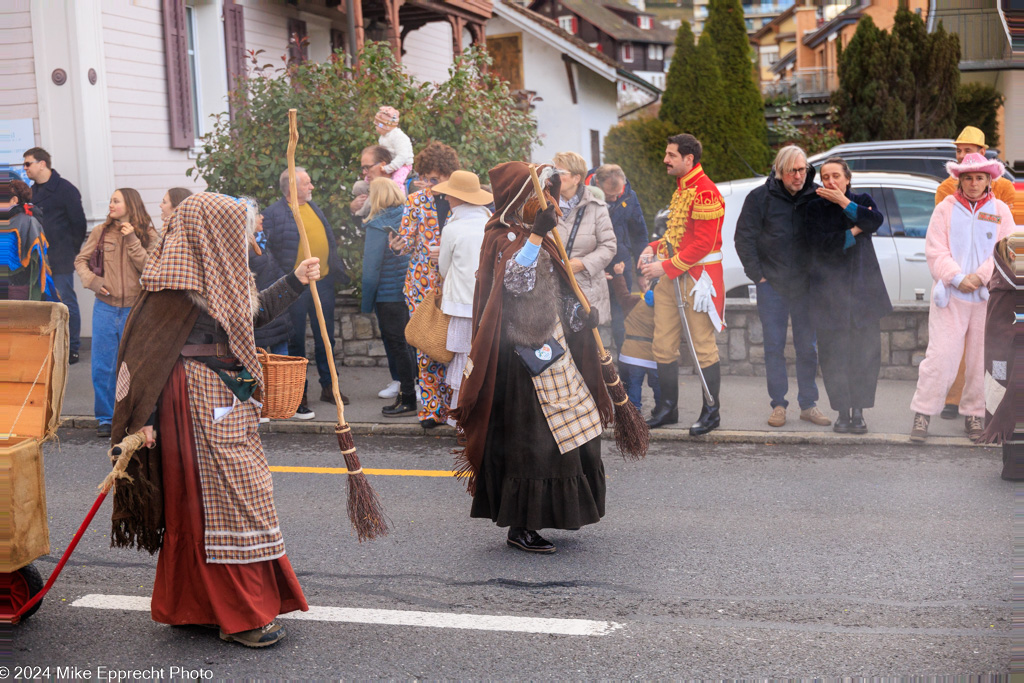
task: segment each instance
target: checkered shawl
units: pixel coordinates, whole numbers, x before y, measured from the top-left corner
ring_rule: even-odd
[[[253,293],[256,288],[248,264],[248,237],[246,229],[246,206],[243,200],[215,193],[200,193],[187,198],[176,208],[163,232],[161,239],[149,258],[141,278],[142,286],[148,291],[183,290],[195,293],[205,301],[207,313],[226,331],[232,353],[262,387],[262,371],[256,353],[253,332]]]
[[[554,338],[565,351],[563,356],[540,374],[531,377],[545,418],[561,453],[564,454],[600,436],[603,430],[600,414],[593,398],[575,362],[565,336],[560,320],[556,324]]]
[[[249,402],[236,405],[230,413],[217,422],[213,420],[214,407],[231,406],[234,397],[215,372],[200,362],[185,358],[184,365],[188,384],[190,411],[195,438],[196,461],[201,483],[204,521],[204,543],[207,563],[242,564],[274,559],[285,554],[284,543],[274,503],[271,473],[258,433],[258,408]]]

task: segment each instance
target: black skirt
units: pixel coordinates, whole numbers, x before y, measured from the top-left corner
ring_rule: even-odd
[[[599,437],[562,455],[548,426],[530,376],[522,362],[514,353],[510,344],[503,339],[499,351],[494,402],[488,428],[481,469],[478,475],[471,511],[473,518],[489,518],[501,527],[523,527],[533,530],[548,528],[573,530],[599,521],[604,514],[606,485]]]

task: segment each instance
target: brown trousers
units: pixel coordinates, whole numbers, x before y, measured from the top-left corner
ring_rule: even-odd
[[[675,284],[671,278],[663,275],[654,289],[654,309],[655,327],[653,341],[653,357],[658,364],[676,363],[680,355],[680,345],[683,340],[683,329],[676,298]],[[714,327],[709,316],[705,313],[697,313],[692,309],[693,297],[689,292],[694,285],[693,279],[684,273],[680,278],[680,285],[686,305],[684,310],[694,348],[701,368],[705,368],[719,361],[719,356]]]

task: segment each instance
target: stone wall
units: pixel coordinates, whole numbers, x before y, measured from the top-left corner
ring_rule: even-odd
[[[923,358],[928,341],[928,304],[924,302],[901,302],[894,305],[895,311],[881,321],[881,379],[917,380],[917,366]],[[726,328],[717,336],[723,374],[765,376],[762,328],[755,305],[743,299],[729,299],[726,308]],[[358,300],[340,294],[336,310],[337,326],[336,357],[341,365],[365,367],[388,366],[375,315],[359,313]],[[792,377],[795,356],[790,329],[785,354]],[[684,347],[681,366],[690,366],[690,353]],[[312,358],[312,339],[307,338],[308,356]]]

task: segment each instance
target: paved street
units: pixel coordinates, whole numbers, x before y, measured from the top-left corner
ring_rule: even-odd
[[[275,493],[288,550],[316,620],[287,620],[288,639],[271,650],[255,651],[221,643],[212,630],[156,625],[142,609],[153,585],[155,557],[108,547],[109,501],[37,614],[13,630],[11,666],[76,667],[96,678],[99,668],[200,670],[205,677],[594,679],[953,675],[1009,671],[1013,487],[999,479],[998,449],[888,446],[775,446],[657,443],[642,463],[624,463],[605,441],[605,462],[609,479],[608,514],[601,523],[575,532],[553,531],[546,534],[559,548],[554,556],[531,556],[505,547],[503,530],[468,516],[470,502],[461,484],[447,476],[374,475],[369,478],[385,503],[394,531],[385,539],[358,544],[345,517],[345,474],[275,472]],[[109,470],[100,440],[87,430],[62,430],[60,443],[46,446],[47,493],[53,554],[35,563],[46,577],[95,497],[95,486]],[[435,438],[363,437],[356,441],[365,467],[426,471],[449,470],[453,440]],[[333,436],[268,434],[264,441],[273,467],[343,467]]]

